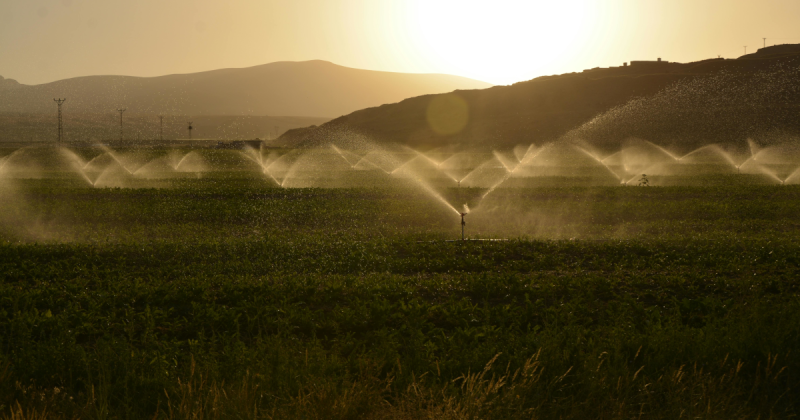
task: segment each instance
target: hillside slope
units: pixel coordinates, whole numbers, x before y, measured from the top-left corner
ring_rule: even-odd
[[[314,128],[291,130],[278,139],[281,144],[289,146],[310,146],[333,140],[346,142],[354,135],[376,142],[396,142],[421,147],[432,147],[456,143],[478,146],[500,147],[551,141],[569,134],[600,146],[616,144],[627,137],[638,136],[687,149],[699,143],[744,141],[748,137],[770,132],[800,133],[800,98],[798,66],[800,55],[782,47],[780,54],[769,54],[769,46],[762,53],[734,60],[715,59],[686,64],[662,62],[641,62],[626,66],[544,77],[508,86],[498,86],[482,90],[459,91],[454,93],[466,106],[467,118],[463,129],[444,133],[436,130],[431,120],[431,110],[443,95],[428,95],[407,99],[399,103],[361,110]]]
[[[239,69],[223,69],[198,73],[145,78],[124,76],[89,76],[70,79],[34,86],[20,85],[9,78],[0,83],[0,112],[25,113],[54,113],[53,97],[66,97],[65,112],[82,113],[113,113],[118,108],[127,108],[130,114],[215,115],[260,115],[314,117],[336,117],[360,109],[399,101],[406,98],[426,94],[448,92],[458,89],[486,88],[492,85],[479,81],[450,75],[393,73],[349,68],[318,60],[302,62],[280,62]]]

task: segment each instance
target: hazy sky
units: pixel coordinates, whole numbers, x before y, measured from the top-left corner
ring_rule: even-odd
[[[768,44],[800,43],[800,1],[796,0],[485,0],[0,0],[0,75],[31,85],[82,75],[111,74],[150,76],[262,64],[277,61],[326,60],[350,67],[403,72],[450,73],[505,85],[547,74],[559,74],[599,66],[620,65],[623,61],[653,59],[687,62],[719,56],[731,58],[760,48],[765,36]]]

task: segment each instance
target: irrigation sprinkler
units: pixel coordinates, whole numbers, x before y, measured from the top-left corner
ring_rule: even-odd
[[[465,239],[465,226],[466,224],[464,218],[465,217],[467,213],[460,213],[461,217],[461,221],[462,237],[462,241],[466,240]]]

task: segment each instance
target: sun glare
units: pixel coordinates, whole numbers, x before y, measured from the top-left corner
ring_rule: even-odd
[[[581,53],[582,47],[591,33],[596,10],[593,2],[589,0],[570,0],[550,1],[528,0],[499,0],[487,1],[465,0],[413,0],[405,3],[407,29],[421,55],[429,66],[450,72],[495,83],[507,83],[561,70]]]

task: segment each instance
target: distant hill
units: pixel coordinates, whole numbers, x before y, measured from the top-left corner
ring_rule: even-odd
[[[589,69],[579,73],[542,77],[508,86],[498,86],[481,90],[463,90],[448,94],[418,96],[394,104],[360,110],[314,128],[289,130],[277,142],[287,146],[312,146],[333,140],[344,144],[352,141],[395,142],[421,147],[433,147],[455,143],[476,146],[498,147],[547,142],[567,136],[613,150],[625,138],[636,136],[669,144],[679,150],[713,142],[743,142],[749,136],[800,134],[800,48],[783,46],[763,49],[755,54],[736,59],[713,59],[684,64],[663,61],[635,62],[621,67]],[[457,121],[452,129],[437,127],[438,121],[464,119],[461,129]]]
[[[458,89],[473,89],[490,87],[487,83],[461,77],[439,74],[414,74],[374,71],[348,68],[324,61],[279,62],[241,69],[223,69],[198,73],[149,77],[111,76],[86,76],[33,86],[21,85],[12,80],[0,78],[0,112],[46,114],[52,114],[55,109],[53,98],[66,96],[65,113],[113,114],[117,108],[127,108],[129,114],[153,115],[157,114],[203,116],[214,115],[255,115],[313,117],[337,117],[360,109],[399,101],[406,98],[426,94],[447,92]]]

